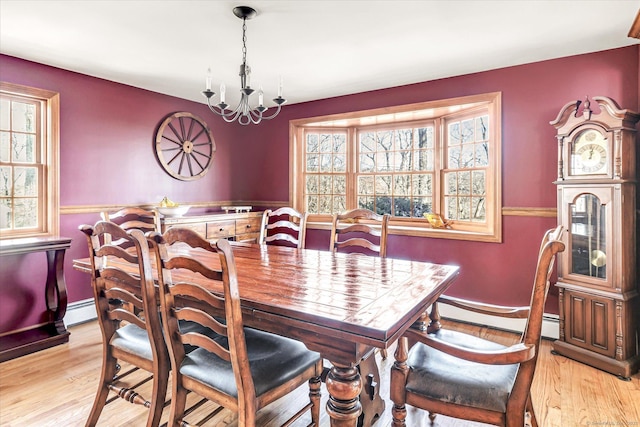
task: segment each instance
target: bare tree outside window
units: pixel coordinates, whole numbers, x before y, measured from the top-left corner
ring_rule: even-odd
[[[306,211],[311,213],[328,214],[335,212],[340,212],[346,209],[346,149],[347,140],[345,131],[338,132],[308,132],[305,137],[306,144],[305,157],[306,161],[305,180],[305,189]]]
[[[434,145],[434,126],[409,127],[392,130],[386,129],[370,131],[363,129],[358,132],[359,167],[356,175],[358,207],[369,209],[380,214],[388,213],[398,217],[422,217],[423,213],[432,211],[432,193]]]
[[[461,120],[449,120],[447,126],[447,166],[444,173],[445,181],[445,215],[447,219],[476,222],[482,222],[486,221],[485,201],[486,197],[486,169],[489,164],[488,140],[489,136],[489,115],[479,115]]]

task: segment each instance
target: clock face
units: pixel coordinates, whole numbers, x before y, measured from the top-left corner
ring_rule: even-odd
[[[604,174],[608,173],[608,146],[607,141],[603,135],[596,130],[588,129],[579,134],[572,144],[571,151],[571,175],[581,175]]]

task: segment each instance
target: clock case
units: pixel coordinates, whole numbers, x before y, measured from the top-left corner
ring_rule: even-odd
[[[637,201],[637,156],[636,124],[640,119],[640,114],[620,108],[613,99],[597,96],[583,102],[577,101],[566,104],[551,125],[557,129],[558,154],[558,178],[556,182],[558,198],[558,221],[566,229],[563,239],[567,249],[558,257],[559,321],[559,339],[552,344],[555,352],[627,379],[640,369],[639,341],[640,301],[638,278],[639,267]],[[586,131],[598,131],[605,139],[606,167],[595,173],[579,172],[572,167],[573,144]],[[592,102],[598,105],[594,112],[591,107]]]

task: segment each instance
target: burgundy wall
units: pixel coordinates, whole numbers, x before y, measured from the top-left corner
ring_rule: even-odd
[[[228,200],[287,201],[289,188],[288,121],[294,119],[498,91],[503,93],[503,206],[555,208],[556,145],[554,128],[548,124],[566,102],[594,95],[610,96],[624,108],[639,110],[639,46],[624,48],[542,62],[370,92],[286,106],[280,116],[259,126],[244,127],[226,123],[211,114],[204,105],[6,56],[0,55],[0,80],[57,91],[61,97],[60,158],[60,202],[63,207],[91,205],[149,203],[166,196],[183,203]],[[555,218],[505,216],[503,220],[503,244],[483,243],[397,236],[389,238],[389,256],[454,263],[461,266],[461,275],[451,289],[450,294],[496,303],[527,304],[539,241],[545,229],[555,226]],[[211,127],[218,148],[213,167],[204,178],[193,182],[177,181],[162,171],[155,158],[152,148],[154,131],[165,116],[175,111],[186,111],[201,116]],[[4,258],[0,263],[0,333],[15,327],[39,322],[44,310],[41,285],[44,275],[40,254]],[[61,215],[61,234],[75,239],[65,261],[66,276],[70,302],[92,297],[87,276],[71,269],[71,259],[86,256],[85,242],[77,230],[79,224],[96,222],[97,214]],[[328,232],[309,230],[308,246],[325,249],[328,245]],[[557,313],[557,294],[553,290],[546,310]]]

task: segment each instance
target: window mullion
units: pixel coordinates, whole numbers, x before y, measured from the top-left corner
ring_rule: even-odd
[[[446,164],[445,160],[446,146],[444,138],[444,121],[440,118],[436,118],[434,126],[435,130],[434,135],[434,153],[433,190],[432,194],[433,212],[436,213],[443,214],[444,198],[444,188],[442,184],[443,180],[443,175]]]
[[[348,142],[347,151],[348,160],[347,165],[347,209],[353,209],[357,208],[357,184],[358,162],[359,155],[358,144],[358,128],[352,127],[347,129],[347,138]]]

